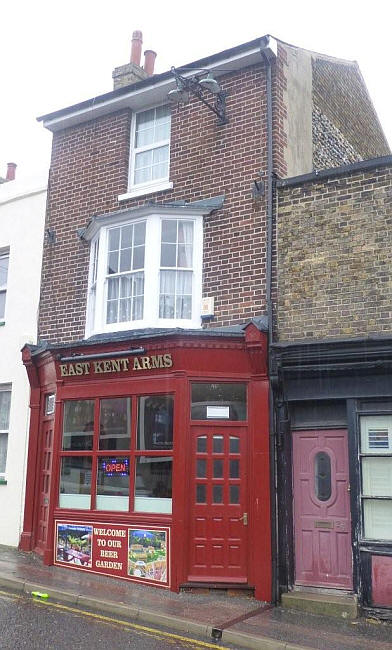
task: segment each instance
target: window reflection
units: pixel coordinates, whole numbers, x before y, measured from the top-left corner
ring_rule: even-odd
[[[130,431],[131,409],[131,402],[130,398],[116,398],[112,399],[102,399],[100,403],[100,432],[99,449],[104,450],[126,450],[130,448]]]
[[[94,422],[94,400],[77,400],[73,401],[66,401],[64,404],[64,415],[63,444],[62,449],[70,451],[85,450],[91,450],[93,446]]]
[[[138,416],[137,447],[140,450],[157,450],[172,449],[173,445],[173,397],[166,395],[160,395],[158,396],[145,396],[139,398]]]

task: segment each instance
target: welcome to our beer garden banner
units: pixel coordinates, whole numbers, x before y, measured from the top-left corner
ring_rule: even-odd
[[[133,526],[95,523],[81,523],[62,521],[56,521],[55,536],[55,564],[147,583],[170,587],[169,544],[170,529],[163,527],[152,527],[145,529]]]

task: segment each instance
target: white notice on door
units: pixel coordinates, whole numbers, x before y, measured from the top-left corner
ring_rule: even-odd
[[[229,406],[207,406],[207,418],[210,419],[229,419]]]

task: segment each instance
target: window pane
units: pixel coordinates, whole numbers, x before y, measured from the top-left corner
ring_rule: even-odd
[[[206,485],[204,484],[197,484],[196,487],[196,503],[206,503]]]
[[[119,271],[122,272],[130,271],[131,269],[132,250],[129,247],[128,249],[124,249],[121,251],[120,262],[120,266]]]
[[[159,317],[166,319],[173,319],[175,315],[175,300],[174,296],[166,295],[161,295],[159,305]]]
[[[229,492],[230,505],[231,504],[239,504],[240,502],[240,487],[237,485],[230,485]]]
[[[79,401],[68,401],[64,403],[63,450],[88,450],[92,449],[93,443],[94,421],[94,400],[81,400]]]
[[[318,452],[315,457],[314,461],[315,481],[315,496],[321,501],[327,501],[331,496],[331,463],[329,455],[325,452]]]
[[[120,228],[113,228],[109,230],[109,251],[117,251],[119,250],[120,240]]]
[[[4,431],[8,430],[9,426],[9,417],[11,398],[11,391],[7,390],[0,390],[0,431]]]
[[[132,246],[132,237],[133,225],[126,225],[121,228],[121,247],[122,249],[131,248]]]
[[[206,475],[207,463],[206,459],[197,459],[197,463],[196,472],[197,478],[206,478]]]
[[[107,306],[107,315],[106,320],[108,324],[117,322],[118,318],[118,302],[116,301],[108,301]]]
[[[161,266],[166,267],[176,267],[176,245],[172,244],[162,243],[161,250]]]
[[[213,453],[223,453],[224,449],[224,445],[223,436],[215,436],[217,435],[213,436]]]
[[[100,402],[100,428],[99,449],[104,450],[125,450],[130,449],[130,433],[131,411],[131,402],[130,398],[116,398],[112,399],[102,399]]]
[[[145,244],[146,222],[140,222],[134,224],[134,246],[144,245]]]
[[[111,252],[110,254],[109,252],[108,263],[108,267],[107,272],[110,276],[110,274],[114,274],[118,272],[118,264],[119,256],[118,252]]]
[[[363,416],[361,419],[361,449],[362,453],[373,454],[392,454],[392,416]]]
[[[197,439],[197,452],[202,453],[206,452],[207,450],[207,437],[205,436],[199,436]]]
[[[239,453],[240,451],[240,440],[239,438],[230,436],[230,453]]]
[[[169,395],[152,396],[140,397],[138,401],[137,449],[142,450],[155,450],[172,449],[173,445],[173,397]]]
[[[104,457],[98,459],[97,484],[97,489],[96,508],[99,510],[128,511],[129,505],[129,459],[126,457]]]
[[[8,433],[4,432],[0,432],[0,474],[4,474],[6,469],[7,450],[8,442]]]
[[[223,478],[223,460],[214,460],[213,463],[213,478]]]
[[[362,458],[362,493],[367,496],[392,496],[392,457],[382,458]]]
[[[2,255],[4,256],[0,256],[0,287],[6,286],[7,282],[8,271],[9,261],[9,256],[7,255]]]
[[[151,169],[152,168],[148,167],[147,168],[143,168],[139,170],[135,170],[134,181],[135,184],[138,184],[145,183],[151,180]]]
[[[223,486],[221,485],[214,485],[213,488],[213,503],[222,503],[223,501]]]
[[[176,318],[183,319],[191,319],[192,315],[192,296],[176,296]]]
[[[143,246],[138,246],[134,248],[133,253],[133,259],[132,268],[133,270],[137,269],[141,269],[144,268],[144,263],[145,247]]]
[[[61,463],[60,489],[59,502],[60,507],[87,509],[91,508],[91,477],[92,461],[91,457],[63,457]]]
[[[177,220],[174,219],[168,220],[163,219],[162,222],[162,242],[169,243],[177,243]]]
[[[178,257],[177,266],[185,268],[192,268],[192,259],[193,247],[189,245],[179,244],[178,247]]]
[[[234,479],[235,478],[239,478],[239,460],[230,460],[229,477]]]
[[[366,499],[363,501],[364,517],[364,531],[365,537],[369,539],[392,540],[392,500],[378,500]]]
[[[246,397],[246,384],[220,383],[216,384],[204,383],[192,383],[192,419],[204,420],[208,419],[207,406],[225,406],[229,408],[228,420],[245,420],[247,416]],[[227,418],[225,410],[223,417]]]
[[[5,308],[6,296],[6,292],[4,291],[0,291],[0,320],[3,320],[5,315]]]
[[[108,300],[115,300],[118,298],[119,290],[119,278],[110,278],[108,281]]]
[[[135,496],[135,512],[144,512],[171,513],[172,504],[171,500],[172,494],[172,459],[165,457],[147,458],[149,457],[141,457],[136,459]]]

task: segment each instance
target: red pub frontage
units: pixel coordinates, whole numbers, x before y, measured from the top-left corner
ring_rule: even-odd
[[[253,588],[256,599],[271,601],[271,549],[267,351],[267,336],[258,323],[250,321],[245,327],[200,330],[147,330],[100,336],[82,342],[24,347],[23,356],[31,387],[31,414],[24,524],[20,549],[41,554],[44,562],[177,590],[184,586],[203,584]]]

